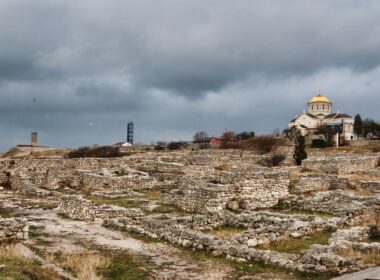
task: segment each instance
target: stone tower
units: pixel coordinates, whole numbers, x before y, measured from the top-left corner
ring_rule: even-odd
[[[37,146],[38,144],[38,133],[36,132],[32,132],[31,135],[31,146]]]

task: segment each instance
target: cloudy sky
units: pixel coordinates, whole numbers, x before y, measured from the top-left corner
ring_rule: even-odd
[[[301,113],[307,102],[319,89],[333,101],[335,109],[353,115],[360,112],[363,116],[380,120],[380,1],[372,0],[192,0],[0,0],[0,150],[22,143],[28,143],[30,131],[39,131],[40,144],[64,147],[75,147],[94,144],[110,144],[125,139],[127,121],[135,121],[135,142],[150,142],[154,140],[190,140],[196,131],[205,130],[211,135],[219,135],[227,128],[236,131],[253,130],[259,133],[269,133],[278,128],[282,130],[295,115]]]

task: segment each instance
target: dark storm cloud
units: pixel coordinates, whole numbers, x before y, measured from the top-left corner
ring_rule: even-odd
[[[333,100],[335,108],[353,114],[362,110],[362,115],[380,118],[376,105],[379,101],[380,81],[380,2],[371,0],[362,1],[346,0],[329,1],[293,0],[238,0],[234,1],[214,0],[138,0],[82,0],[73,2],[64,0],[2,0],[0,4],[0,126],[3,136],[0,140],[1,148],[24,141],[31,130],[39,130],[46,144],[66,146],[99,143],[113,143],[125,137],[125,124],[129,119],[136,122],[136,137],[142,141],[165,139],[188,139],[198,130],[205,130],[212,134],[220,134],[226,129],[270,132],[276,128],[284,128],[288,120],[301,112],[309,98],[319,89]]]

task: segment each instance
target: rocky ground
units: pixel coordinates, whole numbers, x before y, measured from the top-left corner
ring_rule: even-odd
[[[263,156],[248,152],[211,150],[207,151],[156,152],[137,153],[120,159],[84,159],[80,160],[58,159],[0,160],[0,214],[0,236],[3,244],[19,242],[22,246],[10,247],[21,256],[4,257],[0,257],[0,279],[291,279],[326,279],[380,265],[380,246],[375,227],[380,225],[380,170],[378,166],[379,154],[328,153],[312,152],[302,167],[293,167],[287,160],[281,167],[266,167],[261,164]],[[27,263],[25,270],[14,269],[14,260],[19,257]],[[5,225],[10,222],[23,224],[8,232]],[[27,262],[31,258],[38,259],[34,262]],[[28,238],[24,238],[27,227]]]

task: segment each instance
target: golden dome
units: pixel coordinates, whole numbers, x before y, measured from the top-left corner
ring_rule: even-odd
[[[309,101],[309,103],[322,102],[331,103],[331,101],[326,97],[320,94],[319,94],[315,96]]]

